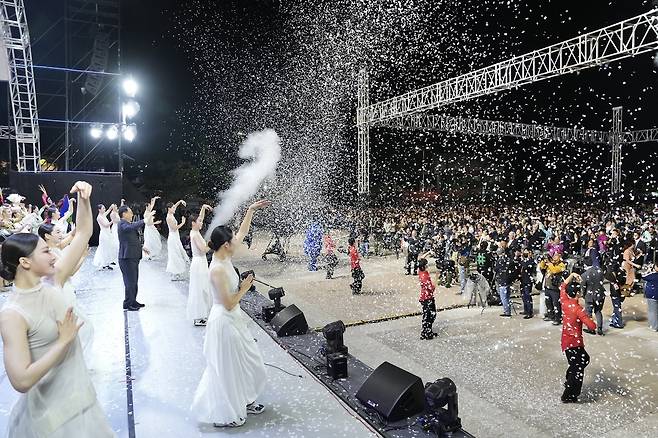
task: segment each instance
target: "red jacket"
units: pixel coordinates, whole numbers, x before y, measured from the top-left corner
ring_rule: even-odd
[[[420,271],[418,272],[421,290],[420,295],[419,301],[425,301],[434,298],[434,294],[435,288],[434,284],[432,282],[431,277],[428,271]]]
[[[572,298],[568,296],[566,291],[567,287],[567,283],[562,283],[560,287],[560,299],[562,310],[562,329],[561,346],[563,351],[569,348],[580,347],[584,346],[582,331],[583,322],[590,330],[596,329],[596,324],[585,312],[583,308],[579,303],[577,298]]]
[[[325,235],[323,239],[325,248],[328,255],[333,254],[336,248],[336,246],[333,240],[329,234]]]
[[[358,251],[355,246],[350,246],[349,249],[349,254],[351,270],[352,269],[360,268],[359,257],[359,255]]]

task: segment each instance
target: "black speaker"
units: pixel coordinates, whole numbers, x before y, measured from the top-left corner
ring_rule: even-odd
[[[294,305],[290,305],[276,314],[271,321],[271,325],[274,329],[279,337],[306,334],[308,330],[308,324],[302,311]]]
[[[372,408],[389,421],[396,421],[413,416],[424,411],[424,389],[421,378],[385,361],[372,373],[357,392],[356,397],[365,405]]]
[[[340,353],[335,353],[331,354],[328,354],[326,358],[327,360],[327,374],[335,380],[348,377],[347,360],[347,355]]]

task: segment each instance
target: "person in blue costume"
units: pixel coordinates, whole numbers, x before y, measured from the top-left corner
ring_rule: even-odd
[[[310,271],[317,271],[317,267],[316,264],[322,248],[323,228],[316,220],[312,220],[307,230],[304,245],[304,253],[309,258],[308,269]]]

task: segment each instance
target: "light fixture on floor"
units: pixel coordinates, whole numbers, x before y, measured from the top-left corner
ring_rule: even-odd
[[[346,329],[343,321],[339,320],[328,324],[323,329],[323,335],[327,342],[324,346],[324,354],[326,354],[327,366],[327,373],[333,379],[348,378],[348,372],[347,364],[348,358],[348,348],[344,344],[343,335]]]
[[[284,289],[280,287],[276,287],[269,290],[268,294],[269,298],[275,303],[272,305],[262,306],[262,317],[265,322],[270,322],[275,315],[280,311],[286,307],[286,306],[281,303],[281,298],[286,295]]]
[[[425,409],[426,413],[423,423],[424,428],[431,430],[439,436],[459,430],[461,427],[461,421],[458,415],[458,399],[456,385],[450,378],[442,378],[425,385]]]

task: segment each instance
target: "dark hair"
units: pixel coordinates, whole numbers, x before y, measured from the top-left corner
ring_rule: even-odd
[[[52,234],[53,231],[55,227],[54,224],[47,224],[45,223],[41,225],[40,226],[38,230],[38,234],[41,238],[45,240],[45,235],[48,234]]]
[[[97,207],[98,210],[101,210],[101,208],[105,208],[104,204],[98,204]]]
[[[123,218],[123,215],[131,208],[126,205],[121,205],[118,210],[118,214],[120,218]]]
[[[428,263],[427,259],[423,258],[419,258],[421,259],[418,259],[418,269],[422,271],[425,271],[427,267]]]
[[[574,299],[581,290],[581,286],[580,284],[575,282],[571,282],[567,287],[566,291],[568,296]]]
[[[50,207],[48,207],[45,211],[45,216],[46,220],[51,220],[53,216],[58,210],[56,207],[52,206]]]
[[[166,207],[168,209],[172,207],[173,207],[174,203],[172,202],[167,202]]]
[[[224,225],[219,225],[213,229],[210,240],[208,243],[208,247],[214,251],[217,251],[223,245],[227,242],[231,241],[233,237],[233,232],[231,228]]]
[[[189,219],[190,223],[193,222],[197,221],[199,215],[194,213],[189,215]]]
[[[3,242],[0,252],[0,258],[1,262],[0,271],[0,276],[8,281],[14,281],[20,257],[29,257],[36,248],[40,238],[36,235],[31,233],[18,233],[10,236]]]
[[[355,244],[355,239],[354,237],[350,237],[348,240],[348,244],[351,246]]]

